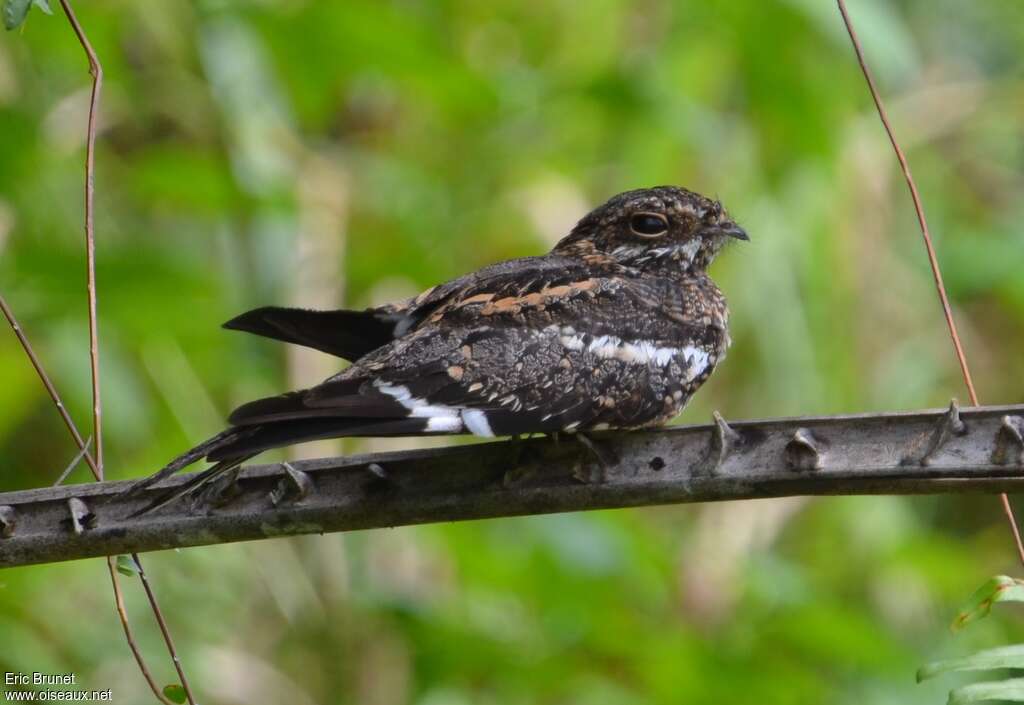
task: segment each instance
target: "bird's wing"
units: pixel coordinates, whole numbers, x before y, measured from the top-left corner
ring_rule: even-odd
[[[431,288],[416,297],[398,303],[361,310],[337,310],[323,311],[269,306],[250,310],[226,322],[222,327],[313,348],[344,359],[354,361],[416,329],[435,311],[451,302],[488,288],[495,290],[523,283],[531,279],[564,277],[570,273],[581,276],[584,264],[581,260],[549,255],[502,262]]]

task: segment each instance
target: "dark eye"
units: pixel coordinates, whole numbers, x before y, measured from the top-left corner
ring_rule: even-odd
[[[657,213],[636,213],[630,219],[630,228],[636,234],[645,237],[651,237],[658,236],[665,233],[668,229],[668,221],[665,216]]]

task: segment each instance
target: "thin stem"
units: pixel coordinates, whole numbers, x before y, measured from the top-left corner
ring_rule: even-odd
[[[140,651],[135,641],[133,633],[130,627],[116,568],[116,559],[112,556],[107,556],[107,563],[115,599],[115,605],[130,649],[144,678],[157,699],[166,705],[173,705],[173,702],[166,697],[154,680]],[[141,572],[141,568],[134,553],[133,558]]]
[[[133,552],[132,558],[135,562],[145,591],[150,601],[161,632],[181,682],[182,687],[190,705],[195,705],[195,701],[187,678],[178,655],[171,635],[150,584],[137,554]]]
[[[91,443],[91,437],[85,441],[85,447],[80,450],[53,484],[53,486],[57,486],[63,483],[70,474],[77,466],[82,459],[88,452],[88,447]]]
[[[928,226],[922,202],[907,159],[895,136],[882,100],[871,72],[867,65],[860,43],[849,16],[844,0],[837,0],[838,7],[879,116],[899,163],[911,195],[933,277],[957,359],[972,405],[977,407],[980,403],[958,333]],[[1008,496],[1004,493],[1000,496],[1003,509],[1011,528],[1019,558],[1024,565],[1024,545]]]
[[[97,481],[102,481],[96,461],[88,451],[89,441],[84,440],[70,416],[50,378],[5,299],[0,294],[0,308],[11,327],[78,447],[81,455],[86,461]],[[173,705],[162,693],[152,678],[143,657],[136,644],[124,605],[118,576],[112,557],[107,556],[107,560],[114,593],[116,610],[130,649],[144,678],[160,701],[169,705]],[[151,608],[158,613],[159,607],[150,595]],[[131,555],[141,570],[141,562],[136,554]]]
[[[94,210],[95,153],[98,107],[103,78],[103,70],[99,60],[68,0],[60,0],[61,7],[87,57],[92,81],[87,127],[85,178],[85,231],[90,362],[93,409],[93,438],[95,442],[95,458],[89,453],[76,428],[60,402],[55,389],[49,383],[37,359],[32,361],[39,372],[73,435],[98,480],[103,481],[104,475],[102,432],[102,409],[100,388],[97,301],[95,265]],[[131,650],[153,692],[161,702],[169,703],[156,686],[134,641],[124,606],[113,558],[108,556],[107,561],[114,591],[117,610]],[[194,701],[186,683],[180,662],[154,594],[144,580],[148,600],[161,628],[191,705]],[[132,557],[142,574],[142,563],[134,553]],[[20,335],[26,351],[30,350],[26,340]]]
[[[85,235],[87,270],[87,287],[93,410],[93,437],[95,441],[95,458],[101,478],[103,473],[102,415],[101,410],[96,282],[95,274],[94,209],[94,166],[97,111],[103,76],[103,70],[98,58],[67,0],[60,0],[62,8],[88,59],[90,73],[93,77],[87,125],[85,192]]]
[[[0,293],[0,309],[19,341],[25,353],[56,407],[59,414],[79,449],[83,450],[87,448],[86,443],[70,416],[57,391],[45,370],[11,309]],[[102,480],[102,476],[98,466],[92,455],[86,452],[84,457],[96,480]]]

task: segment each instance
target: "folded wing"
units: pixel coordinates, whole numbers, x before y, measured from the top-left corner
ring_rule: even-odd
[[[316,349],[347,360],[354,361],[416,330],[434,314],[465,298],[490,290],[497,296],[506,295],[531,282],[584,276],[582,262],[549,256],[526,258],[499,263],[427,290],[418,296],[400,303],[361,310],[331,310],[325,311],[270,306],[253,309],[224,323],[222,327]]]

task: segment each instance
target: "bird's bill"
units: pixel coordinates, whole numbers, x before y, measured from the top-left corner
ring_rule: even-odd
[[[736,239],[744,241],[749,241],[749,237],[746,231],[742,228],[734,223],[732,223],[724,227],[720,228],[720,232],[723,234]]]

